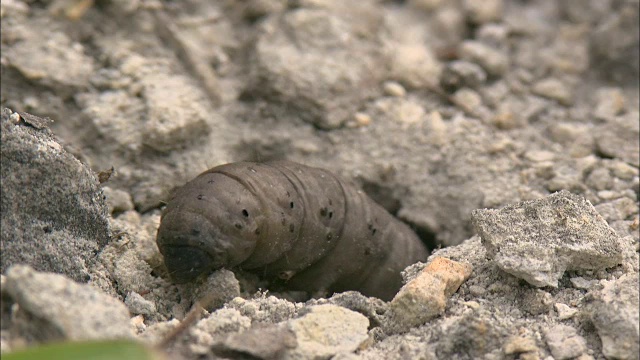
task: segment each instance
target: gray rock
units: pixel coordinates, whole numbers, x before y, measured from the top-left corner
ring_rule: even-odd
[[[535,316],[548,313],[552,309],[553,303],[553,298],[550,293],[539,289],[526,289],[523,295],[520,299],[519,303],[521,308],[523,312]]]
[[[640,72],[640,49],[638,45],[640,40],[639,17],[640,10],[637,1],[617,1],[618,5],[605,16],[599,17],[599,21],[595,26],[595,30],[591,32],[590,37],[592,67],[596,68],[604,77],[622,82],[635,80]]]
[[[483,43],[487,44],[499,49],[504,49],[508,46],[507,42],[510,30],[508,26],[500,23],[488,23],[478,27],[476,35],[476,39]],[[520,71],[517,73],[520,75],[525,75],[524,78],[527,78],[526,72]]]
[[[194,301],[199,301],[204,308],[210,311],[220,308],[227,302],[240,295],[240,285],[233,272],[226,269],[220,269],[207,277],[206,281],[198,286],[194,293]]]
[[[592,126],[584,124],[579,124],[563,122],[558,122],[560,123],[551,124],[548,130],[551,137],[554,141],[563,145],[573,157],[580,157],[590,155],[592,152],[594,147],[593,130]]]
[[[254,76],[247,92],[283,104],[301,118],[321,128],[329,129],[341,126],[357,108],[359,103],[368,95],[382,77],[381,44],[377,38],[381,27],[379,15],[367,12],[355,14],[348,8],[339,14],[317,8],[301,8],[268,19],[255,47],[252,67]]]
[[[573,95],[572,91],[568,85],[564,82],[559,79],[555,78],[548,78],[539,81],[534,84],[531,89],[532,93],[549,99],[558,101],[561,105],[571,105],[573,102]]]
[[[562,15],[573,22],[580,23],[594,23],[599,20],[609,12],[613,1],[609,0],[581,0],[575,1],[563,1],[558,3]]]
[[[633,200],[626,197],[622,197],[614,200],[599,204],[595,208],[597,212],[601,214],[604,219],[609,222],[628,219],[633,215],[638,213],[638,207],[637,203]]]
[[[54,23],[45,19],[38,19],[29,24],[29,30],[20,29],[13,32],[14,36],[18,34],[12,45],[4,48],[3,55],[9,66],[18,70],[25,78],[47,86],[52,86],[59,90],[69,94],[75,89],[85,87],[88,83],[90,77],[95,70],[93,58],[88,56],[83,45],[69,37],[65,32],[60,30]],[[46,38],[47,42],[42,42],[42,38]]]
[[[246,300],[240,297],[234,298],[225,305],[229,308],[237,309],[241,314],[250,318],[255,322],[276,323],[290,319],[297,315],[299,305],[273,296],[262,296],[250,300]]]
[[[11,17],[15,16],[20,17],[25,16],[29,14],[29,6],[25,3],[19,0],[9,0],[1,3],[1,8],[2,16],[4,17],[6,16]]]
[[[271,325],[265,326],[255,326],[243,332],[232,334],[221,341],[213,345],[211,349],[214,354],[221,357],[235,359],[241,359],[245,358],[270,360],[283,358],[284,354],[289,350],[295,348],[297,344],[296,338],[293,332],[285,326]]]
[[[640,167],[640,124],[637,119],[639,115],[637,111],[633,111],[623,116],[617,117],[611,121],[601,125],[594,130],[597,135],[595,137],[597,148],[603,155],[624,161],[636,167]]]
[[[413,7],[424,11],[431,11],[438,8],[441,4],[443,0],[408,0],[407,2],[407,6]]]
[[[125,90],[118,89],[96,93],[85,93],[77,94],[74,98],[76,102],[81,108],[88,122],[93,126],[95,135],[105,140],[103,150],[125,149],[129,152],[137,153],[141,150],[143,134],[138,121],[132,121],[132,119],[143,118],[145,110],[144,101],[137,97],[133,97]]]
[[[565,325],[556,325],[549,329],[545,333],[545,338],[548,345],[554,358],[560,360],[567,359],[571,359],[579,356],[586,351],[586,342],[584,338],[577,334],[577,331],[573,327]]]
[[[446,91],[454,91],[464,87],[476,88],[483,84],[486,80],[487,76],[486,72],[478,65],[474,63],[462,60],[457,60],[447,64],[441,74],[440,80],[440,84]]]
[[[284,359],[328,359],[336,354],[354,352],[368,337],[367,331],[369,324],[367,318],[361,314],[333,305],[328,304],[310,307],[307,313],[299,318],[288,321],[288,327],[295,335],[298,346],[285,354]]]
[[[592,188],[598,191],[603,190],[608,190],[612,188],[613,184],[613,179],[610,173],[609,169],[602,167],[598,167],[589,174],[586,179],[586,184]]]
[[[490,358],[489,353],[495,349],[499,349],[506,341],[509,333],[500,322],[493,320],[494,315],[480,309],[476,311],[471,311],[467,314],[453,319],[448,326],[438,329],[440,340],[435,344],[436,352],[434,359],[471,359]]]
[[[187,332],[186,336],[182,337],[176,344],[176,348],[183,351],[188,354],[191,359],[201,355],[211,352],[211,347],[221,339],[228,335],[244,331],[251,327],[251,320],[244,316],[234,309],[219,309],[211,314],[207,317],[199,321]]]
[[[594,280],[586,279],[583,277],[577,276],[579,277],[573,277],[569,280],[575,288],[580,289],[590,289],[596,283]]]
[[[400,82],[410,88],[420,88],[427,87],[434,84],[433,79],[437,79],[440,75],[441,69],[441,65],[433,53],[424,44],[416,43],[408,43],[394,48],[391,55],[390,64],[390,77]]]
[[[186,76],[177,74],[159,72],[147,74],[140,81],[143,97],[146,101],[146,121],[142,130],[142,142],[154,149],[164,151],[179,149],[196,140],[205,136],[210,132],[210,128],[206,121],[211,113],[211,109],[204,105],[206,96],[192,79]]]
[[[1,146],[0,151],[2,159],[1,180],[2,184],[1,201],[1,246],[0,269],[4,272],[10,265],[20,263],[29,264],[38,270],[65,274],[76,281],[86,282],[88,278],[88,267],[95,257],[95,253],[109,241],[110,234],[107,216],[107,207],[97,180],[92,171],[65,150],[56,140],[47,128],[38,129],[22,120],[18,114],[5,109],[2,114]]]
[[[126,297],[124,302],[127,306],[129,310],[132,314],[151,315],[156,314],[156,308],[155,304],[151,301],[145,299],[139,294],[135,292],[130,292]]]
[[[595,105],[593,115],[597,118],[603,120],[610,120],[621,113],[624,109],[626,100],[622,90],[618,88],[605,87],[598,90],[594,97]]]
[[[406,90],[400,83],[393,81],[388,81],[383,84],[383,88],[386,95],[396,97],[404,97],[406,94]]]
[[[547,286],[558,287],[558,281],[566,270],[591,269],[601,269],[614,266],[621,263],[627,245],[608,225],[587,200],[566,191],[562,191],[539,200],[527,201],[505,207],[499,210],[475,210],[472,214],[472,219],[475,229],[481,237],[488,254],[501,269],[538,287]]]
[[[504,2],[503,0],[463,0],[463,6],[467,19],[474,24],[482,24],[490,22],[495,22],[500,20],[503,14]]]
[[[6,290],[14,301],[19,305],[19,311],[29,320],[22,325],[20,321],[16,321],[17,332],[27,337],[42,341],[63,340],[61,339],[76,340],[130,338],[132,334],[129,325],[129,312],[126,306],[120,301],[111,297],[88,285],[76,283],[62,275],[38,272],[26,265],[14,265],[7,271]]]
[[[382,315],[387,311],[387,303],[375,297],[367,297],[356,291],[348,291],[334,294],[331,298],[327,299],[310,300],[306,305],[308,306],[319,305],[327,303],[343,307],[350,310],[358,312],[364,315],[369,319],[371,326],[379,326],[382,319]]]
[[[640,350],[639,342],[640,337],[639,322],[639,277],[637,272],[623,275],[619,279],[611,281],[605,281],[604,286],[601,290],[595,290],[590,293],[591,300],[588,306],[592,322],[595,326],[602,342],[602,350],[605,357],[619,359],[636,359]]]
[[[578,311],[578,310],[567,305],[562,303],[556,303],[555,302],[554,307],[557,313],[560,320],[564,320],[572,318]]]
[[[105,196],[107,205],[110,213],[112,214],[116,214],[135,209],[132,200],[131,195],[125,191],[117,189],[114,189],[106,186],[102,188]]]
[[[535,340],[528,337],[513,337],[503,346],[504,353],[508,355],[513,354],[522,354],[531,353],[531,358],[537,358],[536,354],[539,350],[536,344]],[[520,358],[523,359],[526,357],[521,355]]]
[[[471,40],[466,40],[460,46],[460,57],[465,60],[476,63],[486,70],[490,75],[497,76],[502,75],[507,69],[509,62],[508,57],[502,52],[480,42]]]

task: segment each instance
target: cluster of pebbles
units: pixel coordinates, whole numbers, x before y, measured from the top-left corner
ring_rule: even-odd
[[[161,2],[152,0],[95,2],[60,0],[38,1],[8,0],[1,3],[2,40],[1,125],[1,349],[3,353],[52,341],[127,338],[159,349],[170,358],[335,359],[636,359],[640,351],[638,306],[640,155],[639,88],[639,1],[607,0],[517,2],[498,0],[409,0],[402,2],[370,0],[347,4],[334,0],[278,0]],[[270,291],[249,274],[220,269],[202,282],[178,285],[169,282],[155,240],[162,206],[172,190],[204,170],[228,161],[286,159],[334,171],[353,181],[399,219],[409,223],[433,250],[429,259],[404,270],[405,285],[389,303],[350,291],[312,300],[306,293]]]

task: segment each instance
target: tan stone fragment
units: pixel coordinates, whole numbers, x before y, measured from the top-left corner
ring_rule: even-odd
[[[389,316],[385,326],[389,332],[401,332],[406,331],[410,328],[424,324],[428,320],[441,314],[445,310],[447,300],[471,274],[472,270],[471,265],[454,261],[441,257],[436,257],[425,267],[417,277],[407,283],[398,293],[390,303]]]

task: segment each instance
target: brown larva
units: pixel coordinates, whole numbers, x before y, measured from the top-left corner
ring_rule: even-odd
[[[420,240],[409,227],[391,215],[352,184],[327,171],[286,161],[266,163],[239,162],[215,167],[203,173],[175,192],[163,213],[157,238],[157,242],[173,282],[183,283],[220,268],[239,268],[253,272],[270,281],[284,282],[287,288],[317,293],[354,290],[389,301],[401,286],[401,271],[410,264],[427,259],[428,252]]]

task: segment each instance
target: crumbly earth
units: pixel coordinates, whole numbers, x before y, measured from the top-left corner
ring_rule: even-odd
[[[534,1],[474,0],[340,1],[336,0],[160,1],[2,0],[1,7],[0,103],[2,109],[2,273],[0,345],[3,352],[51,341],[129,337],[160,348],[172,358],[345,359],[634,359],[638,357],[638,214],[640,152],[639,89],[639,0]],[[223,270],[198,283],[177,286],[169,283],[155,241],[162,206],[173,189],[210,167],[231,161],[285,159],[325,168],[351,179],[394,215],[411,225],[433,251],[430,263],[441,257],[472,273],[462,276],[443,269],[431,274],[423,263],[407,268],[403,299],[438,299],[438,305],[380,301],[351,291],[309,301],[308,294],[270,292],[252,275]],[[77,303],[72,299],[98,299],[95,309]],[[416,324],[422,304],[434,314]]]

